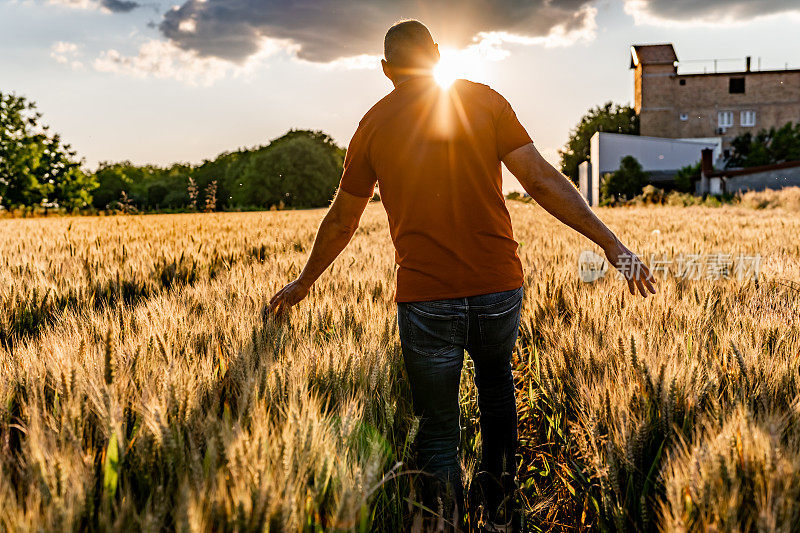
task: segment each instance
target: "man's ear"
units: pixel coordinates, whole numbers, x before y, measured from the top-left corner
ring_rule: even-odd
[[[435,52],[435,62],[438,63],[441,57],[439,49],[438,43],[436,43],[434,44]]]
[[[393,81],[393,77],[391,72],[391,68],[387,61],[384,59],[382,59],[381,62],[383,72],[387,78]]]

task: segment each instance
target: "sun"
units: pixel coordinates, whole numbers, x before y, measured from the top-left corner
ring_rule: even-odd
[[[447,48],[440,48],[441,59],[434,69],[434,77],[438,85],[443,88],[449,88],[455,80],[463,78],[473,81],[483,81],[484,76],[483,63],[483,58],[472,49],[468,48],[459,50]]]

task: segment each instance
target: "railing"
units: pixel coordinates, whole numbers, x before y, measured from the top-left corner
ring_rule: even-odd
[[[789,70],[789,64],[785,63],[781,65],[776,63],[763,61],[761,57],[757,57],[752,59],[748,69],[748,58],[726,58],[694,59],[682,60],[677,63],[678,74],[722,73],[731,72],[744,72],[748,71],[756,72],[764,70],[774,71],[777,70]]]

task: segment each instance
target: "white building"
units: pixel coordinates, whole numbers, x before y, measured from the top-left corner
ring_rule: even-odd
[[[701,162],[701,149],[708,148],[713,149],[713,157],[716,161],[722,154],[722,137],[707,138],[677,139],[597,132],[590,139],[590,160],[579,165],[579,183],[581,193],[592,207],[600,204],[600,183],[603,176],[618,169],[623,158],[629,155],[635,157],[646,172],[650,173],[652,182],[667,181],[672,180],[677,171],[683,167]]]

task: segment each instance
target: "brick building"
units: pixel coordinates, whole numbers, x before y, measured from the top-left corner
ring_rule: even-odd
[[[631,69],[635,69],[635,110],[639,114],[641,135],[674,138],[700,138],[723,137],[723,148],[728,148],[730,140],[741,133],[782,126],[788,122],[800,122],[800,69],[788,70],[751,70],[748,56],[745,71],[686,74],[678,74],[678,59],[672,44],[636,45],[631,48]]]

